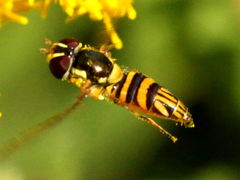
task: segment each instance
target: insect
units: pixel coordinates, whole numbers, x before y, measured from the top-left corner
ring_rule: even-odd
[[[161,133],[169,137],[174,143],[178,139],[172,135],[158,124],[151,118],[145,115],[149,115],[165,119],[172,120],[179,124],[189,128],[194,128],[194,123],[192,117],[186,106],[169,91],[158,84],[152,79],[135,70],[129,71],[123,69],[116,63],[116,59],[112,58],[110,53],[104,45],[99,49],[97,49],[88,45],[84,45],[76,39],[72,38],[67,38],[53,44],[50,40],[45,42],[52,47],[43,50],[47,56],[47,60],[51,73],[58,79],[63,80],[76,85],[78,87],[86,94],[84,95],[100,100],[106,100],[111,101],[118,105],[125,107],[140,119],[146,121],[159,129]]]

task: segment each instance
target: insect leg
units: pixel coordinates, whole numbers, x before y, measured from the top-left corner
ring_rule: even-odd
[[[172,135],[162,127],[158,124],[152,119],[143,115],[140,114],[136,112],[132,112],[134,115],[140,119],[145,121],[158,128],[161,133],[165,135],[169,138],[175,143],[177,140],[177,138],[176,137]]]
[[[94,86],[90,88],[90,91],[88,95],[93,98],[99,100],[104,100],[105,98],[104,94],[103,96],[104,89],[101,87]]]
[[[6,144],[0,149],[0,160],[4,160],[5,159],[11,155],[29,141],[36,136],[40,135],[40,134],[61,122],[63,119],[65,117],[73,111],[82,101],[86,96],[88,92],[89,91],[81,91],[80,95],[78,96],[76,100],[71,106],[67,108],[63,111],[54,115],[46,120],[41,122],[40,123],[33,126],[31,128],[24,131],[18,135],[14,137]]]

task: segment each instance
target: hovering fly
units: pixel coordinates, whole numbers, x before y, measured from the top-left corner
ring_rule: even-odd
[[[116,59],[112,58],[110,53],[104,45],[99,49],[97,49],[88,45],[84,45],[76,39],[72,38],[67,38],[53,44],[49,39],[45,42],[51,46],[51,48],[42,50],[47,56],[47,60],[51,73],[58,79],[67,81],[70,83],[74,84],[81,89],[81,91],[85,93],[85,97],[88,96],[100,100],[106,100],[114,102],[116,104],[124,107],[131,111],[138,118],[146,121],[159,129],[161,133],[169,137],[174,143],[178,139],[172,135],[163,128],[147,115],[155,116],[160,118],[172,120],[179,124],[189,128],[194,128],[194,123],[192,117],[186,106],[169,91],[158,84],[152,79],[135,70],[129,71],[123,69],[116,63]]]

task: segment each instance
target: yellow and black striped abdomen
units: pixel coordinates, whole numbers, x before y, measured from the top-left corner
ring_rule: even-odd
[[[150,115],[156,116],[161,118],[174,120],[188,127],[193,126],[193,122],[190,114],[184,104],[171,93],[167,90],[159,85],[151,78],[147,77],[141,73],[135,71],[131,71],[124,74],[120,82],[117,83],[108,87],[109,98],[119,105],[124,106],[133,111],[138,111],[143,112]]]

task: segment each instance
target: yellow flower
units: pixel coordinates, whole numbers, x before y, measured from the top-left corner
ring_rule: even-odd
[[[68,16],[67,21],[68,22],[73,20],[84,14],[88,14],[91,19],[101,21],[105,24],[106,30],[114,46],[119,49],[122,48],[122,42],[115,30],[115,29],[112,23],[112,18],[120,18],[126,16],[130,19],[135,19],[136,15],[136,11],[134,9],[132,5],[133,0],[37,0],[39,1],[33,0],[0,0],[0,25],[4,23],[9,20],[17,22],[21,24],[27,24],[29,20],[25,17],[18,14],[33,8],[37,8],[42,10],[42,15],[46,17],[48,8],[53,2],[58,4],[61,6]]]
[[[14,21],[21,24],[26,24],[28,23],[28,19],[25,17],[18,14],[20,12],[27,11],[29,8],[29,3],[27,1],[15,0],[0,0],[0,25],[1,25],[7,21],[9,20]]]
[[[135,19],[136,15],[136,12],[132,6],[132,0],[59,0],[59,3],[63,8],[68,15],[69,17],[66,21],[70,21],[84,14],[89,14],[90,18],[94,20],[101,20],[105,23],[106,30],[114,46],[119,49],[122,48],[122,42],[118,35],[117,34],[112,23],[112,18],[120,18],[126,16],[131,19]]]

